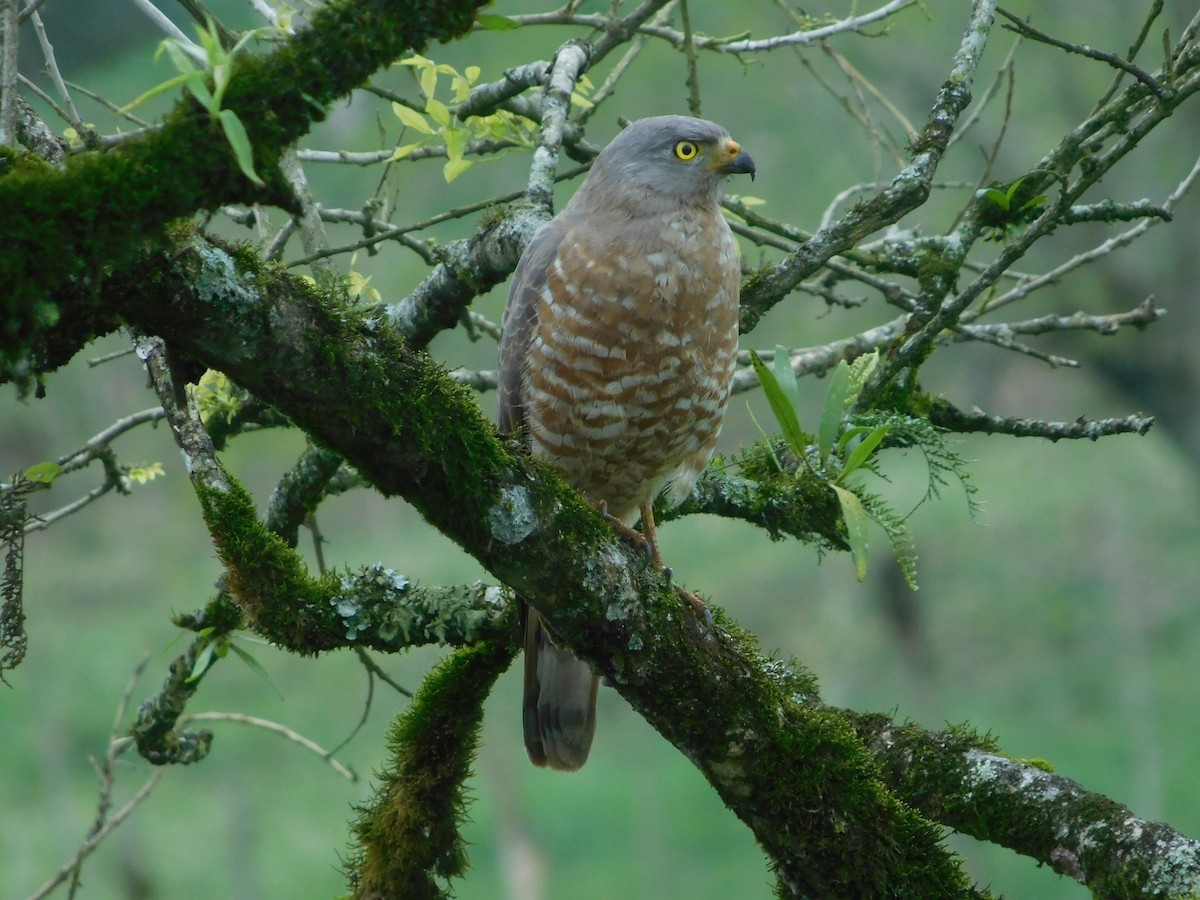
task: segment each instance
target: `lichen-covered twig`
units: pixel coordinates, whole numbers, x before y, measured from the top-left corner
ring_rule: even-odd
[[[929,412],[929,418],[932,423],[950,431],[963,433],[978,432],[993,434],[1006,434],[1021,437],[1040,437],[1055,441],[1063,439],[1083,439],[1096,440],[1104,436],[1129,433],[1144,434],[1153,426],[1154,417],[1137,414],[1124,417],[1093,420],[1082,417],[1069,423],[990,415],[978,410],[964,411],[943,399],[934,399]]]

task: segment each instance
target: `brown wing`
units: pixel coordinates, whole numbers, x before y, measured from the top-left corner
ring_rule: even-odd
[[[524,399],[522,395],[522,379],[529,346],[537,325],[538,298],[546,283],[548,272],[565,233],[561,219],[552,219],[536,233],[522,255],[511,281],[509,295],[502,321],[502,336],[500,344],[498,380],[498,427],[503,432],[513,432],[524,424]]]

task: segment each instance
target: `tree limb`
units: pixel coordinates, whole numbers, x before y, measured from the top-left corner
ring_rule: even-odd
[[[182,247],[153,275],[139,270],[137,283],[112,284],[109,295],[139,327],[162,334],[197,360],[220,369],[289,416],[324,445],[338,450],[385,494],[399,493],[505,583],[537,605],[561,636],[606,674],[632,705],[693,760],[725,800],[751,827],[774,860],[788,894],[874,894],[882,884],[900,885],[916,896],[972,894],[957,864],[937,843],[937,830],[896,801],[879,782],[869,755],[838,715],[808,702],[814,691],[810,676],[798,675],[779,685],[745,636],[720,616],[711,631],[681,604],[662,574],[646,565],[639,549],[624,544],[599,515],[552,472],[500,445],[469,392],[454,384],[383,325],[301,290],[287,297],[213,296],[196,294],[192,271],[209,248]],[[217,472],[199,474],[201,504],[228,571],[228,587],[259,626],[279,628],[286,621],[328,618],[327,577],[318,585],[282,557],[283,544],[260,541],[252,503]],[[766,760],[796,759],[783,770]],[[244,560],[257,562],[259,571],[245,571]]]

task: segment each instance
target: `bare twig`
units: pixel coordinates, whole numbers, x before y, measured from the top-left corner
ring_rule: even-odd
[[[168,17],[149,0],[131,0],[136,7],[150,18],[153,23],[171,38],[180,42],[186,52],[198,61],[202,63],[206,61],[206,56],[202,48],[197,45]]]
[[[86,87],[65,79],[64,84],[70,89],[81,93],[143,129],[154,128],[153,123],[147,121],[102,95]]]
[[[420,231],[445,221],[461,218],[484,209],[493,208],[518,199],[524,195],[525,190],[517,190],[512,192],[455,208],[410,225],[392,225],[374,218],[362,210],[321,209],[321,217],[328,222],[342,222],[371,227],[376,232],[354,243],[333,248],[326,252],[330,256],[348,253],[361,249],[370,248],[382,243],[416,231]],[[589,166],[578,166],[555,175],[555,182],[573,179],[587,171]],[[310,263],[314,257],[307,256],[287,263],[288,269]]]
[[[702,112],[696,51],[689,13],[688,0],[679,0],[679,8],[684,37],[682,49],[686,61],[687,75],[685,82],[688,92],[688,106],[690,114],[696,117],[700,117]]]
[[[1154,418],[1136,414],[1120,418],[1090,420],[1082,417],[1072,422],[1059,422],[989,415],[977,409],[968,412],[961,410],[944,400],[936,400],[930,414],[931,423],[958,433],[979,432],[994,434],[1006,434],[1021,437],[1041,437],[1053,441],[1064,439],[1082,439],[1097,440],[1103,436],[1131,433],[1144,435],[1154,423]]]
[[[1068,53],[1076,54],[1107,63],[1114,68],[1132,76],[1144,84],[1161,100],[1166,99],[1166,91],[1161,83],[1149,73],[1118,55],[1107,51],[1100,51],[1083,44],[1075,44],[1055,38],[1035,28],[1027,22],[1002,8],[998,8],[997,12],[1010,21],[1001,27],[1028,38],[1063,50]]]
[[[1154,0],[1143,22],[1141,29],[1128,50],[1125,58],[1127,62],[1132,63],[1140,51],[1149,35],[1151,27],[1163,10],[1163,0]],[[1111,99],[1118,89],[1125,75],[1124,70],[1118,70],[1110,86],[1099,99],[1093,111],[1100,109]]]
[[[104,463],[105,477],[103,482],[84,495],[58,509],[29,520],[25,525],[26,533],[44,530],[56,522],[78,511],[114,489],[128,493],[128,488],[124,481],[125,475],[117,465],[111,446],[112,441],[129,430],[149,422],[155,422],[164,417],[164,411],[157,406],[130,415],[118,420],[91,438],[79,449],[58,458],[57,462],[61,469],[59,477],[81,469],[98,458]],[[6,492],[8,486],[0,485],[0,493]]]
[[[96,817],[86,839],[69,861],[59,868],[55,875],[30,896],[30,900],[37,900],[44,897],[69,878],[71,882],[70,892],[73,897],[78,885],[83,861],[125,820],[150,793],[165,773],[165,768],[157,768],[139,791],[117,812],[109,817],[116,774],[115,760],[133,743],[127,738],[121,738],[122,724],[135,687],[150,658],[150,654],[146,654],[137,665],[118,704],[104,761],[98,768],[101,783]]]
[[[16,142],[16,116],[17,112],[16,87],[18,80],[18,63],[19,29],[18,10],[19,0],[0,0],[0,147],[13,147]]]
[[[39,14],[35,12],[31,17],[35,32],[45,60],[47,72],[60,96],[68,116],[68,120],[72,126],[82,136],[85,130],[85,126],[75,106],[57,63],[52,45],[49,40]]]
[[[257,727],[279,735],[318,755],[343,777],[352,782],[356,782],[358,778],[357,774],[333,758],[332,754],[310,739],[288,727],[273,721],[238,713],[207,712],[185,715],[180,720],[180,725],[198,722],[226,721]]]
[[[144,784],[127,803],[109,817],[100,831],[86,841],[72,857],[46,882],[30,895],[29,900],[42,900],[67,879],[90,854],[118,827],[124,822],[149,795],[159,783],[167,771],[164,766],[155,769]]]
[[[845,252],[865,236],[900,219],[906,213],[923,203],[959,117],[969,104],[974,75],[986,44],[986,36],[994,15],[994,0],[975,0],[971,18],[955,55],[949,76],[941,88],[908,165],[876,196],[857,207],[839,221],[820,231],[772,270],[755,280],[753,290],[742,293],[741,331],[746,332],[752,329],[766,312],[803,280],[835,256]]]
[[[20,13],[19,21],[23,23],[43,6],[46,0],[26,0],[25,8]]]
[[[816,28],[756,40],[744,39],[742,35],[731,38],[696,36],[695,45],[698,49],[737,54],[767,51],[785,47],[809,45],[843,33],[856,31],[868,25],[882,21],[906,8],[916,4],[916,0],[892,0],[882,6],[861,15],[853,16]],[[566,7],[554,12],[510,16],[522,25],[577,25],[604,30],[612,20],[603,14],[578,14]],[[686,37],[684,33],[664,25],[642,24],[636,29],[641,33],[666,40],[679,49],[685,45]]]

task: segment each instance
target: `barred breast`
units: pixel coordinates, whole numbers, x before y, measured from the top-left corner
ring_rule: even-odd
[[[690,208],[670,217],[623,223],[615,229],[597,228],[594,221],[565,233],[537,299],[537,321],[522,377],[525,418],[534,452],[551,459],[574,487],[595,501],[605,501],[611,514],[632,523],[641,503],[652,500],[668,483],[676,503],[685,497],[713,454],[727,402],[736,358],[739,276],[736,244],[719,210]]]

